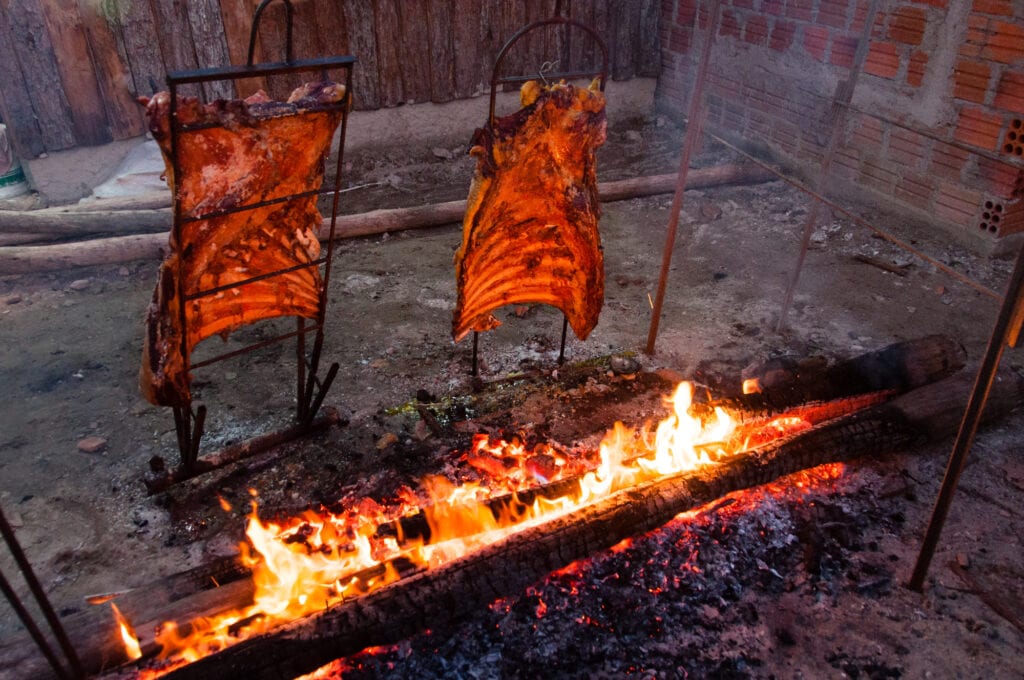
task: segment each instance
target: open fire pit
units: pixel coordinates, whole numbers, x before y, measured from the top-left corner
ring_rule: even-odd
[[[746,381],[744,394],[692,404],[688,382],[678,388],[668,417],[647,432],[616,426],[597,447],[580,431],[570,447],[523,432],[510,442],[478,434],[471,445],[440,456],[445,475],[387,498],[368,498],[271,522],[252,515],[247,533],[258,555],[241,561],[253,571],[251,581],[238,570],[213,566],[117,601],[140,626],[122,618],[124,649],[113,654],[107,632],[98,636],[90,649],[108,660],[163,652],[140,675],[179,677],[290,677],[369,646],[394,643],[424,628],[431,631],[404,643],[333,662],[321,675],[446,674],[407,651],[444,637],[452,645],[484,643],[467,638],[465,617],[490,619],[492,668],[508,669],[516,643],[531,647],[523,656],[557,673],[571,669],[574,657],[606,662],[609,671],[654,670],[745,674],[759,663],[757,654],[730,654],[712,663],[677,652],[665,638],[676,622],[717,614],[719,625],[757,626],[754,608],[724,609],[751,587],[778,594],[807,586],[824,591],[852,581],[859,595],[893,591],[895,574],[882,559],[860,564],[849,553],[866,550],[859,532],[867,525],[850,506],[867,499],[872,524],[899,525],[892,490],[868,489],[830,461],[894,450],[954,428],[967,382],[954,380],[922,388],[962,367],[962,352],[954,343],[933,336],[829,367],[812,361],[786,380],[772,367],[773,386],[757,392],[759,378]],[[648,409],[671,381],[656,374],[620,372],[637,364],[619,356],[614,362],[569,369],[553,386],[523,378],[512,393],[511,401],[567,402],[599,415]],[[447,443],[465,442],[465,432],[482,429],[508,432],[523,424],[509,406],[511,392],[499,385],[485,389],[469,404],[446,408],[420,402],[411,407]],[[575,629],[616,637],[617,654],[590,640],[563,659],[564,639],[535,649],[522,635],[538,635],[570,616]],[[159,590],[178,591],[172,620],[157,627],[148,603]],[[1008,376],[997,391],[994,407],[1012,405],[1022,394],[1020,381]],[[782,622],[765,649],[795,644],[793,624]],[[876,662],[837,654],[829,662],[841,670],[866,669]],[[468,409],[479,414],[470,423],[449,417]],[[186,591],[209,579],[220,587],[196,593]],[[601,594],[610,578],[625,595]],[[574,562],[613,545],[611,552],[580,563]],[[644,650],[638,657],[627,654],[631,640]],[[744,489],[794,474],[759,490]],[[909,395],[890,401],[896,393],[915,388]]]

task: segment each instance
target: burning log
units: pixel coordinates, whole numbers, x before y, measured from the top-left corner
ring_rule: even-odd
[[[680,513],[713,501],[728,493],[766,483],[788,474],[826,463],[842,462],[863,456],[882,456],[926,440],[948,437],[957,427],[973,376],[963,375],[920,388],[891,402],[820,425],[814,429],[746,453],[719,465],[650,482],[618,493],[598,503],[525,531],[436,569],[422,571],[362,597],[335,606],[182,667],[166,677],[179,679],[247,678],[288,678],[309,672],[330,661],[371,646],[395,643],[427,627],[440,628],[500,597],[516,593],[543,576],[637,534],[657,528]],[[992,392],[987,413],[989,419],[1007,412],[1024,398],[1024,380],[1010,370],[1002,375]]]
[[[187,629],[189,620],[196,616],[207,616],[252,604],[253,585],[247,578],[249,570],[229,561],[201,568],[122,595],[115,600],[141,635],[144,651],[153,650],[153,631],[159,622],[180,621],[179,628]],[[886,390],[801,409],[802,417],[811,422],[819,422],[841,409],[848,412],[896,389],[906,389],[944,377],[963,364],[962,348],[951,341],[936,336],[897,345],[840,364],[803,382],[847,380],[850,384],[833,390],[833,394],[850,393],[856,386]],[[65,622],[70,634],[86,665],[94,672],[125,661],[124,650],[107,607],[96,607]],[[948,393],[932,389],[927,399],[921,389],[898,402],[905,411],[918,401],[924,402],[923,415],[915,416],[914,423],[935,421],[936,437],[954,431],[962,407],[961,394],[954,390]],[[14,670],[19,677],[35,677],[37,656],[30,642],[11,640],[0,646],[0,668]],[[538,498],[552,498],[564,495],[577,477],[527,492],[488,501],[489,509],[498,514],[508,512],[504,506],[522,505]],[[781,388],[768,390],[756,400],[750,395],[733,403],[751,408],[768,403],[774,408],[781,409]],[[389,530],[410,537],[424,534],[425,518],[413,515]],[[995,405],[1013,403],[1005,390],[993,397]],[[806,388],[798,394],[822,396],[825,386]],[[941,422],[935,414],[943,410],[954,417]],[[364,582],[376,574],[370,572],[356,576]],[[937,396],[946,400],[941,409],[933,403]],[[821,437],[812,429],[807,436]],[[857,427],[847,426],[846,431],[855,432]],[[859,370],[866,374],[854,381]],[[805,449],[813,449],[813,445],[803,445]],[[407,570],[399,564],[399,572]]]
[[[693,404],[694,415],[704,415],[719,407],[736,413],[746,422],[771,418],[783,412],[795,411],[792,415],[802,416],[804,412],[817,413],[816,422],[843,414],[839,412],[828,415],[833,406],[842,404],[842,400],[857,395],[880,393],[899,394],[931,383],[951,375],[963,367],[966,360],[966,353],[963,347],[953,340],[941,335],[934,335],[890,345],[819,370],[788,373],[784,379],[771,386],[735,398],[719,399]]]

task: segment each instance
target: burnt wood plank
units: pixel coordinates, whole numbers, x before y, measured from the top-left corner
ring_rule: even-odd
[[[222,16],[214,0],[188,0],[187,11],[195,48],[197,62],[200,68],[222,67],[231,64],[231,58],[227,44]],[[235,97],[235,87],[231,81],[215,81],[205,85],[206,94],[209,99],[229,99]]]
[[[68,99],[73,129],[77,144],[96,145],[109,142],[112,138],[108,123],[105,105],[91,58],[90,49],[76,3],[69,3],[65,0],[40,0],[40,6],[48,33],[53,47],[61,84]]]
[[[448,102],[455,98],[456,91],[454,71],[454,55],[452,21],[452,0],[429,0],[427,8],[428,19],[427,30],[428,51],[430,66],[430,78],[431,100],[436,103]]]
[[[0,4],[0,115],[8,128],[8,137],[16,154],[21,158],[28,159],[34,158],[46,149],[41,130],[17,55],[7,8],[7,0],[2,0]]]
[[[403,100],[407,103],[420,103],[430,101],[431,96],[429,39],[427,30],[428,16],[425,0],[414,0],[397,3],[400,32],[398,51],[403,77]]]
[[[253,11],[253,5],[245,0],[220,0],[220,7],[221,17],[230,63],[234,65],[242,65],[246,64],[248,53],[248,48]],[[238,96],[244,98],[267,86],[264,78],[249,78],[237,81],[235,85]]]
[[[388,107],[398,105],[403,101],[404,85],[404,76],[399,46],[401,39],[401,29],[398,11],[398,0],[374,0],[375,39],[377,47],[377,70],[379,102],[381,106]]]
[[[657,77],[661,72],[661,0],[641,0],[639,20],[639,35],[636,74],[642,77]]]
[[[119,17],[102,15],[99,6],[90,0],[78,0],[78,8],[89,45],[91,57],[102,99],[105,103],[106,112],[111,134],[114,139],[125,139],[143,134],[146,130],[141,108],[129,88],[133,85],[127,63],[127,57],[120,33]]]
[[[350,0],[342,4],[344,25],[347,36],[346,46],[343,52],[357,57],[358,61],[353,70],[353,86],[356,107],[362,109],[376,109],[382,105],[381,89],[378,61],[378,44],[375,27],[375,15],[374,6],[364,0]]]
[[[164,63],[157,32],[156,18],[149,0],[137,0],[126,5],[119,19],[120,32],[132,77],[133,87],[135,95],[150,95],[165,87],[167,69]]]
[[[39,122],[43,144],[47,151],[55,151],[73,147],[77,142],[69,103],[60,82],[60,74],[51,40],[45,22],[39,0],[5,0],[12,29],[11,37],[35,114]]]

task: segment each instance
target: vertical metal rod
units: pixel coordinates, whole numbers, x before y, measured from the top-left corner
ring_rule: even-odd
[[[190,467],[194,467],[198,460],[201,441],[204,433],[206,414],[207,416],[207,409],[205,405],[200,405],[197,410],[197,413],[194,420],[194,424],[192,432],[190,454]]]
[[[1016,305],[1024,293],[1024,244],[1022,246],[1001,307],[973,389],[968,402],[926,533],[909,585],[912,590],[921,591],[930,563],[935,551],[962,472],[988,398],[1011,327]]]
[[[829,180],[840,137],[848,116],[848,108],[869,50],[870,40],[878,7],[878,0],[871,0],[851,67],[849,80],[839,83],[834,94],[829,115],[830,127],[829,137],[819,171],[811,183],[815,193],[820,194]],[[801,275],[813,232],[817,224],[822,202],[815,200],[805,222],[802,234],[801,245],[785,294],[775,332],[780,332],[783,328]]]
[[[474,330],[473,335],[472,364],[471,375],[475,377],[478,375],[478,343],[479,333]]]
[[[301,316],[296,318],[297,334],[296,343],[297,377],[296,381],[297,385],[297,414],[300,421],[304,419],[306,415],[303,401],[306,378],[306,359],[305,336],[305,319]]]
[[[84,677],[84,673],[79,659],[60,621],[40,584],[11,527],[0,508],[0,531],[27,584],[67,659],[74,677]]]
[[[70,676],[60,662],[52,648],[42,632],[32,619],[31,615],[20,600],[2,572],[0,572],[0,589],[31,636],[57,675],[62,679],[70,679]]]
[[[558,364],[560,365],[564,362],[565,350],[567,335],[568,321],[567,316],[563,315],[563,321],[561,335],[561,340],[560,351],[558,359]]]
[[[653,356],[665,296],[665,292],[672,256],[691,158],[700,141],[701,131],[705,112],[704,89],[706,81],[711,50],[714,43],[718,25],[721,6],[720,0],[712,0],[709,22],[690,100],[687,129],[683,144],[675,191],[671,207],[658,284],[646,346],[646,353]],[[694,34],[698,30],[700,13],[699,8],[694,17]]]

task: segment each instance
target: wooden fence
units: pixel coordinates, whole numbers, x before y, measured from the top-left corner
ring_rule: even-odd
[[[42,153],[132,137],[146,131],[136,97],[163,87],[167,71],[246,63],[252,15],[259,0],[0,0],[0,116],[7,125],[18,155],[29,159]],[[371,109],[415,102],[445,102],[475,95],[487,90],[497,50],[521,25],[554,15],[556,0],[290,0],[294,9],[294,57],[299,58],[330,54],[354,54],[359,60],[353,74],[357,109]],[[562,0],[563,14],[593,27],[604,39],[610,52],[611,76],[618,80],[660,73],[660,0]],[[558,69],[588,68],[597,62],[593,45],[583,32],[546,29],[517,45],[502,73],[521,74],[536,72],[544,61],[559,59]],[[254,61],[282,61],[284,56],[284,3],[275,1],[264,11]],[[210,84],[201,94],[208,99],[249,94],[261,86],[278,97],[295,84],[270,81]]]

